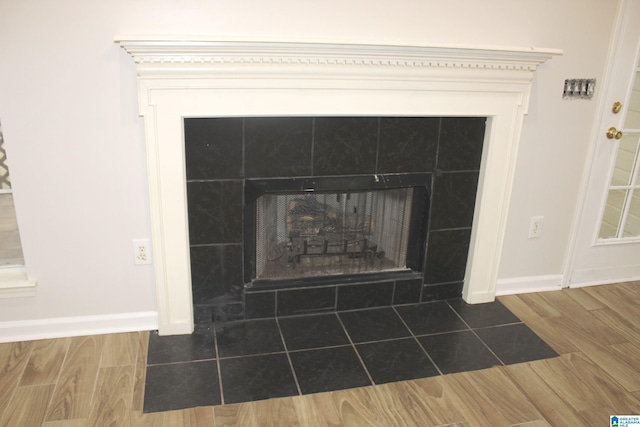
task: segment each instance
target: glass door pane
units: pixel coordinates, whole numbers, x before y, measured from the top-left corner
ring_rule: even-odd
[[[602,221],[600,231],[599,238],[603,239],[616,238],[618,233],[624,207],[624,202],[626,198],[627,190],[610,190],[608,196]]]
[[[602,218],[599,235],[600,239],[613,239],[636,238],[640,236],[640,104],[640,67],[637,65],[633,84],[627,106],[624,120],[623,137],[619,141],[616,160],[612,174],[607,199]]]
[[[625,117],[624,128],[629,129],[636,129],[640,128],[640,72],[638,69],[635,76],[626,116]]]
[[[629,198],[629,207],[624,227],[623,237],[631,237],[640,236],[640,191],[636,189]]]
[[[11,183],[2,133],[2,129],[0,127],[0,268],[8,266],[24,265],[24,261],[19,231],[15,211]]]

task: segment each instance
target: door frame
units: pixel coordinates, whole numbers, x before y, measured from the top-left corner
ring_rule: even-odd
[[[565,266],[562,277],[562,288],[579,287],[620,282],[617,278],[603,278],[577,283],[572,283],[572,278],[575,272],[576,261],[578,257],[578,244],[585,215],[586,203],[592,189],[593,174],[596,167],[598,147],[603,137],[601,130],[605,124],[605,121],[610,122],[609,116],[606,112],[610,101],[607,95],[611,87],[622,39],[625,34],[624,22],[625,12],[632,0],[618,0],[617,9],[602,80],[600,87],[602,96],[598,97],[595,120],[592,127],[586,163],[582,179],[571,232],[571,239],[568,246]],[[609,191],[604,191],[599,196],[601,210]],[[593,244],[597,239],[599,229],[594,229],[591,238]],[[609,168],[609,174],[616,160],[614,156],[610,161]],[[640,280],[640,276],[630,278],[630,280]],[[602,211],[597,217],[601,219]],[[618,244],[628,244],[623,242]]]

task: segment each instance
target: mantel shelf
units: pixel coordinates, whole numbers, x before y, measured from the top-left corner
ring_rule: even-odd
[[[555,55],[562,55],[562,50],[524,47],[446,46],[417,46],[317,43],[269,42],[241,41],[221,41],[190,39],[136,38],[123,36],[115,39],[132,57],[138,65],[164,65],[169,68],[174,64],[199,64],[203,66],[210,64],[249,64],[253,65],[268,64],[299,66],[308,66],[312,65],[418,68],[469,68],[481,70],[519,70],[534,71],[538,65],[546,61]]]

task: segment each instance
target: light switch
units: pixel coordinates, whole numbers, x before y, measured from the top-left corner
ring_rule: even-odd
[[[595,89],[596,79],[566,79],[564,85],[563,95],[563,99],[592,99]]]

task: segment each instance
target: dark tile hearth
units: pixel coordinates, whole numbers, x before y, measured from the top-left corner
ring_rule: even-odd
[[[472,330],[465,330],[434,335],[422,336],[417,339],[420,343],[431,356],[434,362],[444,374],[489,368],[493,366],[501,364],[496,356],[492,352]]]
[[[506,364],[513,364],[553,357],[557,354],[540,338],[524,324],[512,324],[510,325],[503,325],[487,328],[477,329],[476,332],[480,338],[494,353],[498,357]]]
[[[553,357],[558,355],[499,302],[470,306],[461,299],[471,237],[487,118],[483,117],[390,117],[350,116],[184,118],[190,260],[195,330],[191,336],[161,337],[152,332],[149,339],[144,410],[150,412],[269,399],[423,378]],[[297,199],[280,199],[282,193],[298,194]]]
[[[426,304],[420,304],[397,307],[398,311],[414,335],[424,335],[468,329],[467,324],[455,313],[447,302],[443,301],[439,301]]]
[[[476,305],[469,305],[457,298],[444,301],[285,317],[200,324],[191,336],[161,337],[154,333],[150,334],[145,388],[144,413],[243,402],[329,391],[429,377],[555,357],[557,353],[499,302]]]
[[[362,365],[354,348],[350,346],[334,347],[295,352],[290,353],[292,365],[297,377],[302,394],[307,394],[372,385]]]
[[[336,313],[329,314],[310,315],[299,317],[281,318],[278,323],[288,350],[298,350],[338,346],[349,344],[349,340]]]
[[[221,401],[220,390],[218,378],[218,369],[214,360],[155,365],[147,366],[144,402],[144,412],[155,412],[180,409],[191,407],[220,405]]]
[[[414,338],[407,338],[396,340],[384,341],[362,344],[356,346],[361,357],[374,382],[378,384],[429,377],[439,375],[438,370],[419,344]]]
[[[155,365],[182,362],[189,362],[199,360],[210,360],[215,358],[215,353],[213,329],[211,325],[197,324],[192,335],[184,335],[161,337],[154,333],[150,334],[148,355],[147,362],[148,365]]]
[[[274,319],[266,319],[262,320],[240,321],[216,324],[215,329],[217,348],[219,358],[253,355],[270,353],[283,352],[284,348],[280,338],[280,334],[277,323]]]
[[[372,309],[340,313],[340,317],[346,330],[354,343],[369,342],[408,337],[410,334],[404,323],[393,308],[386,308]]]
[[[295,382],[286,353],[276,353],[244,357],[221,359],[220,364],[221,380],[224,393],[225,403],[237,403],[245,401],[252,401],[278,397],[284,397],[298,394]]]

